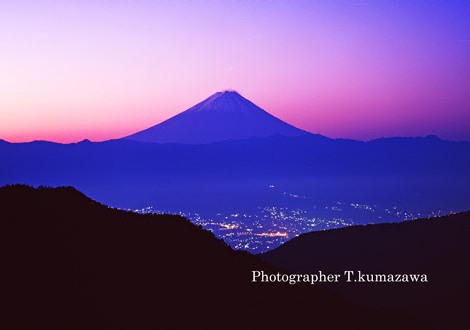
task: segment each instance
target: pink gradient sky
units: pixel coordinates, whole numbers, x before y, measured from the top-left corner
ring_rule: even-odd
[[[35,1],[0,1],[0,138],[14,142],[42,139],[61,142],[79,141],[86,138],[97,141],[121,137],[156,124],[188,108],[217,91],[234,89],[275,116],[303,129],[328,136],[367,140],[384,136],[418,136],[434,134],[446,139],[470,140],[470,1],[144,1],[117,0]]]

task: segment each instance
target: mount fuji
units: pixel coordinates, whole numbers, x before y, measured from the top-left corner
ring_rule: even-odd
[[[201,102],[181,113],[161,123],[126,137],[124,139],[142,142],[197,144],[204,144],[227,140],[242,140],[265,137],[276,135],[292,137],[311,134],[287,123],[275,117],[234,91],[223,91],[214,94]]]

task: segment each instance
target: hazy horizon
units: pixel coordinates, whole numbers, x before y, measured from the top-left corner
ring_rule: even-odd
[[[0,88],[0,138],[12,142],[43,140],[66,143],[86,139],[97,141],[120,138],[157,124],[191,107],[217,91],[233,89],[276,117],[303,130],[333,138],[348,138],[365,141],[382,137],[435,135],[448,140],[470,140],[470,1],[401,2],[328,1],[264,2],[235,2],[197,1],[192,2],[114,1],[95,1],[65,2],[54,0],[43,3],[25,0],[0,2],[0,36],[4,42],[0,48]]]
[[[441,139],[448,141],[462,142],[469,142],[469,140],[460,140],[446,139],[441,137],[436,134],[431,134],[426,135],[404,136],[395,135],[389,136],[380,136],[369,139],[360,139],[341,137],[333,137],[327,136],[328,138],[337,139],[335,138],[344,139],[351,139],[365,142],[372,141],[377,139],[386,138],[414,138],[421,137],[436,136]],[[64,141],[56,141],[52,140],[36,139],[24,141],[10,141],[0,138],[2,140],[12,143],[26,143],[39,141],[43,141],[68,144],[69,143],[76,143],[84,141],[99,142],[103,142],[117,139],[126,138],[122,136],[118,136],[116,137],[112,137],[108,139],[94,140],[86,137],[80,140]],[[142,128],[139,132],[160,124],[174,117],[174,116],[164,119],[160,122],[148,125]],[[233,89],[227,89],[225,90],[221,90],[213,94],[204,100],[204,101],[212,97],[220,92],[235,92],[239,94],[239,92]],[[188,110],[192,109],[192,106],[190,108],[183,110],[175,115],[175,116],[180,114]],[[303,130],[309,133],[318,134],[314,132],[310,132],[307,130]]]

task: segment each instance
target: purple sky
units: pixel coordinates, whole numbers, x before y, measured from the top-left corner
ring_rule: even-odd
[[[186,109],[217,91],[234,89],[275,116],[303,129],[328,136],[367,140],[384,136],[413,136],[435,134],[445,139],[470,140],[470,1],[161,1],[115,0],[37,1],[8,0],[0,2],[0,137],[9,141],[27,141],[42,139],[64,142],[117,138],[151,126]]]

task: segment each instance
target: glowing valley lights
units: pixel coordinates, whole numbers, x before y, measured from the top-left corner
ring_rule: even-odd
[[[282,232],[276,231],[278,232],[269,232],[265,233],[265,232],[257,234],[256,234],[257,236],[268,237],[288,237],[288,233],[286,232]]]

